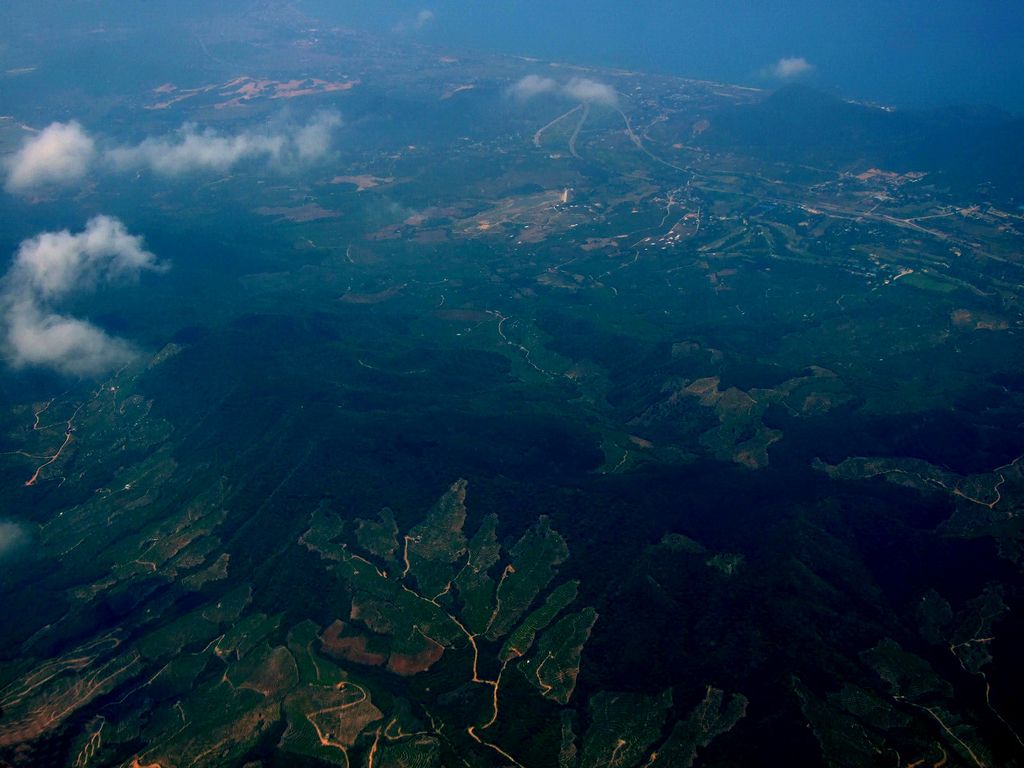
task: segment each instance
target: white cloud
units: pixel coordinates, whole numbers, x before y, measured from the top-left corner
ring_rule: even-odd
[[[10,192],[24,192],[41,186],[70,184],[79,180],[87,173],[95,154],[95,143],[78,122],[73,121],[66,123],[55,122],[26,140],[21,147],[6,163],[8,172],[5,187]]]
[[[531,74],[523,77],[510,87],[508,91],[509,95],[521,100],[527,100],[539,95],[549,93],[553,93],[559,90],[559,86],[552,78]]]
[[[132,361],[137,353],[127,341],[109,335],[88,321],[50,312],[30,302],[22,302],[11,307],[7,314],[7,344],[15,367],[38,366],[47,367],[69,375],[82,376],[96,375],[116,368]]]
[[[42,233],[21,243],[11,267],[4,279],[0,300],[6,333],[6,350],[15,366],[45,366],[71,375],[93,375],[128,362],[136,355],[128,341],[111,336],[87,321],[60,314],[52,308],[55,301],[77,293],[88,292],[101,283],[137,278],[142,271],[164,271],[167,267],[145,248],[140,237],[129,234],[120,220],[107,216],[96,216],[88,222],[83,232],[73,234],[66,230]]]
[[[209,128],[201,130],[194,124],[186,124],[172,136],[148,138],[136,145],[111,149],[106,154],[106,158],[116,169],[123,170],[146,168],[164,176],[175,176],[198,171],[224,171],[242,161],[262,158],[273,162],[308,161],[322,156],[329,150],[333,128],[341,124],[341,116],[334,112],[320,112],[305,126],[291,126],[276,132],[258,133],[249,131],[228,135]]]
[[[241,160],[262,156],[274,159],[280,155],[284,142],[281,136],[259,136],[248,133],[225,136],[210,128],[200,131],[195,124],[185,124],[173,137],[151,137],[132,147],[120,147],[108,151],[107,157],[118,170],[125,170],[146,167],[159,174],[171,176],[202,170],[224,171]]]
[[[19,523],[5,520],[0,520],[0,559],[3,559],[10,555],[17,553],[21,548],[29,543],[30,536],[25,526]]]
[[[618,94],[611,85],[590,79],[577,77],[560,86],[553,78],[531,74],[523,77],[508,89],[508,95],[523,101],[545,94],[551,94],[582,102],[600,104],[613,107],[618,106]]]
[[[76,291],[91,289],[100,281],[105,282],[124,276],[137,276],[140,271],[164,269],[157,262],[155,255],[144,248],[142,238],[128,233],[123,223],[115,218],[101,215],[91,218],[82,232],[73,234],[69,231],[46,232],[24,241],[20,244],[7,278],[8,284],[20,294],[30,292],[40,299],[49,301]]]
[[[786,57],[780,59],[767,70],[767,74],[776,78],[785,80],[794,79],[810,73],[815,67],[803,57]]]
[[[435,14],[432,10],[426,9],[420,9],[414,17],[401,19],[392,27],[392,31],[396,33],[404,33],[410,31],[415,31],[422,30],[433,22],[435,18]]]
[[[172,134],[147,138],[136,145],[111,147],[102,152],[97,150],[97,142],[76,122],[54,123],[26,141],[20,149],[6,161],[7,175],[5,187],[9,192],[20,193],[42,187],[73,183],[82,179],[100,158],[108,168],[120,171],[132,171],[145,167],[162,176],[180,176],[191,172],[224,171],[245,160],[262,160],[285,167],[300,165],[324,156],[330,149],[334,130],[343,122],[337,112],[323,111],[316,114],[305,125],[287,124],[265,132],[246,131],[228,134],[187,124]]]
[[[614,107],[618,105],[618,96],[614,88],[610,85],[586,78],[573,78],[564,87],[565,94],[572,99],[584,102],[601,104]]]
[[[341,116],[335,112],[319,112],[311,121],[296,132],[294,139],[294,145],[299,160],[304,161],[314,160],[323,156],[329,151],[331,143],[333,130],[341,124]]]

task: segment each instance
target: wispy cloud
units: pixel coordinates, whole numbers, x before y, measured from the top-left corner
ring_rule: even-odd
[[[618,94],[611,85],[587,78],[574,77],[564,84],[560,84],[550,77],[532,74],[525,76],[514,83],[507,91],[510,96],[519,100],[525,101],[544,94],[550,94],[577,101],[599,104],[614,107],[618,105]]]
[[[281,130],[261,133],[248,131],[232,134],[225,134],[209,128],[201,130],[194,124],[186,124],[172,136],[151,137],[134,146],[113,148],[106,153],[105,158],[118,170],[146,168],[164,176],[176,176],[199,171],[224,171],[243,161],[261,159],[278,163],[312,160],[325,155],[330,147],[333,129],[341,124],[341,116],[335,112],[320,112],[305,125],[287,127]]]
[[[27,528],[23,524],[7,520],[0,520],[0,561],[16,554],[29,544],[30,538]]]
[[[40,187],[72,184],[84,177],[93,161],[96,151],[94,141],[76,121],[65,123],[55,122],[26,140],[18,151],[6,161],[7,175],[5,187],[9,192],[22,192]]]
[[[11,307],[7,315],[8,330],[7,341],[15,367],[46,367],[72,376],[90,376],[112,370],[133,360],[137,354],[132,345],[123,339],[111,336],[88,321],[52,312],[31,302],[19,302]]]
[[[614,88],[610,85],[586,78],[572,78],[564,87],[564,91],[567,96],[578,101],[601,104],[614,107],[618,105],[618,96]]]
[[[764,74],[782,80],[792,80],[809,74],[813,71],[815,66],[802,57],[785,57],[780,59],[771,66],[764,70]]]
[[[283,124],[273,129],[226,133],[188,123],[170,135],[148,137],[137,144],[125,146],[109,146],[102,151],[96,147],[101,143],[88,134],[77,122],[54,123],[28,140],[7,162],[6,190],[21,194],[41,187],[78,182],[97,166],[118,171],[146,169],[163,176],[173,177],[198,172],[223,172],[244,161],[262,161],[283,168],[299,166],[324,156],[330,151],[334,130],[343,122],[338,112],[324,111],[316,114],[305,124]]]
[[[129,234],[121,220],[107,216],[96,216],[89,221],[83,231],[74,234],[67,230],[42,233],[21,243],[10,268],[3,280],[0,300],[6,332],[7,352],[15,366],[43,366],[68,374],[85,376],[99,373],[130,361],[136,354],[128,341],[111,336],[87,321],[61,314],[54,307],[59,301],[72,295],[91,291],[99,284],[135,279],[144,271],[163,271],[168,268],[145,248],[141,237]]]
[[[172,176],[201,170],[224,171],[243,160],[262,157],[274,159],[280,155],[284,144],[283,138],[279,136],[261,136],[248,133],[224,135],[212,129],[201,130],[194,124],[185,124],[175,135],[168,137],[151,137],[134,146],[114,148],[105,155],[116,169],[123,170],[146,168],[163,175]]]
[[[334,129],[340,126],[342,122],[340,114],[336,112],[320,112],[310,122],[298,129],[294,137],[293,143],[299,160],[304,162],[317,159],[327,154],[330,150]]]
[[[99,282],[108,282],[125,277],[136,277],[142,270],[162,270],[154,254],[146,250],[141,237],[129,234],[121,220],[103,215],[91,219],[82,232],[72,234],[69,230],[42,233],[21,243],[6,279],[6,287],[22,293],[28,292],[46,301],[62,298],[73,292],[93,289]]]
[[[521,100],[527,100],[539,95],[558,92],[559,88],[558,84],[553,78],[531,74],[523,77],[511,86],[508,91],[509,95]]]
[[[396,33],[402,33],[422,30],[434,22],[435,18],[435,12],[429,9],[421,9],[412,17],[400,19],[392,28],[392,31]]]

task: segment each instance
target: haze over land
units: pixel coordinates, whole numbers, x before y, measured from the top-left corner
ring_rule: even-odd
[[[468,51],[502,52],[591,65],[637,69],[752,85],[773,86],[779,61],[802,59],[813,66],[813,81],[851,97],[903,106],[932,107],[954,103],[987,104],[1019,114],[1024,113],[1024,77],[1021,73],[1019,40],[1024,38],[1024,17],[1016,3],[999,0],[965,0],[843,1],[825,4],[803,0],[763,5],[742,0],[673,2],[666,0],[643,0],[626,8],[614,0],[496,3],[449,0],[426,4],[409,0],[384,4],[329,0],[305,0],[297,6],[324,21],[403,37],[411,44],[445,45]],[[162,3],[141,4],[122,0],[81,0],[72,4],[51,0],[38,4],[15,0],[0,10],[0,18],[13,33],[30,28],[45,14],[49,24],[81,29],[95,23],[132,28],[140,38],[157,37],[172,24],[209,8],[192,0],[176,4],[171,11]],[[247,8],[248,0],[234,0],[217,6],[227,13]],[[153,65],[142,61],[143,71]]]
[[[0,768],[276,768],[794,766],[985,768],[1024,766],[1024,373],[1024,169],[1019,18],[996,4],[789,4],[784,12],[730,3],[515,3],[159,2],[18,0],[0,7],[0,678]]]

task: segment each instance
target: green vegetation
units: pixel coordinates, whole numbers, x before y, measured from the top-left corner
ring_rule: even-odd
[[[521,663],[520,667],[527,679],[547,698],[563,704],[567,704],[575,688],[580,666],[583,648],[597,620],[597,613],[590,607],[579,612],[568,615],[542,634],[534,654]]]
[[[501,653],[502,662],[525,655],[531,648],[537,633],[547,627],[557,615],[577,598],[579,582],[571,581],[562,584],[550,593],[542,606],[531,612],[515,631],[511,633],[504,643]]]
[[[405,559],[408,565],[408,572],[415,580],[419,592],[426,596],[435,596],[450,589],[455,573],[454,563],[466,553],[466,541],[462,531],[466,515],[464,500],[466,482],[460,479],[430,511],[424,521],[412,529],[406,537]]]
[[[722,690],[708,686],[705,697],[691,712],[688,719],[677,721],[668,738],[657,750],[658,760],[668,765],[688,768],[695,764],[700,751],[719,736],[728,732],[745,716],[748,702],[742,694],[734,694],[727,699]]]
[[[371,520],[361,519],[357,521],[356,538],[360,546],[372,555],[388,562],[393,561],[399,546],[397,538],[398,528],[391,510],[385,507],[378,514],[378,520]]]
[[[0,149],[7,158],[52,115],[82,123],[102,150],[195,126],[256,137],[290,117],[337,109],[343,117],[330,157],[293,168],[257,159],[186,175],[97,173],[73,188],[3,196],[0,213],[9,258],[24,238],[72,227],[103,210],[119,216],[171,270],[77,297],[72,311],[138,349],[136,361],[96,378],[71,379],[34,366],[0,368],[0,606],[0,764],[224,768],[320,764],[369,768],[497,765],[650,768],[661,765],[1024,766],[1019,653],[1024,587],[1024,304],[1021,297],[1022,216],[997,176],[932,171],[867,140],[901,115],[714,83],[593,68],[584,74],[521,59],[446,51],[365,36],[272,3],[240,15],[222,10],[231,34],[192,29],[165,71],[119,67],[87,93],[67,86],[52,52],[131,46],[128,28],[100,26],[68,47],[48,37],[10,36],[12,69],[30,41],[33,73],[6,74]],[[524,102],[507,97],[510,84],[539,72],[563,85],[576,74],[614,86],[619,108],[575,103],[558,90]],[[849,144],[831,145],[818,135],[823,124]]]
[[[495,515],[491,514],[484,517],[478,530],[469,543],[466,566],[460,570],[454,581],[462,604],[462,612],[467,628],[473,633],[479,635],[485,631],[493,613],[494,595],[496,584],[489,572],[500,559],[500,548],[497,542],[496,532],[498,521]]]
[[[504,569],[496,590],[496,607],[486,631],[488,640],[495,640],[505,635],[545,588],[549,585],[556,573],[556,567],[566,559],[568,552],[564,539],[551,528],[548,517],[542,517],[513,547],[510,553],[511,564]]]
[[[601,692],[592,698],[589,707],[591,722],[583,741],[580,768],[596,768],[609,765],[632,766],[639,764],[655,741],[659,739],[668,711],[672,704],[672,692],[668,690],[657,696],[648,696],[637,694]]]

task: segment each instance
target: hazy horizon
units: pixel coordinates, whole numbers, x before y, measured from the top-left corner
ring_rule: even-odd
[[[789,2],[783,10],[730,0],[638,3],[300,0],[11,0],[0,4],[0,606],[0,768],[746,768],[1024,767],[1024,471],[1024,118],[1024,14],[1008,3]]]
[[[1024,111],[1024,61],[1019,40],[1024,39],[1024,13],[1012,3],[914,0],[897,4],[876,0],[822,4],[799,0],[781,8],[735,0],[676,3],[647,0],[629,5],[603,0],[550,4],[534,0],[507,5],[482,4],[464,0],[441,0],[433,3],[401,2],[382,7],[308,0],[303,4],[335,19],[428,42],[586,64],[626,68],[768,88],[797,80],[853,98],[915,108],[960,105],[994,106],[1021,115]],[[796,68],[778,70],[780,61],[800,62]],[[419,22],[418,13],[429,12],[429,19]]]
[[[628,6],[604,0],[551,4],[534,0],[512,4],[483,4],[468,0],[402,1],[385,5],[329,0],[302,0],[279,8],[307,13],[321,21],[350,26],[407,41],[470,51],[523,55],[583,65],[623,68],[767,88],[798,80],[849,98],[907,108],[930,108],[951,105],[988,106],[1024,115],[1024,61],[1019,40],[1024,39],[1024,14],[1012,3],[963,1],[886,3],[882,0],[821,4],[798,0],[778,9],[734,0],[679,3],[649,0]],[[161,36],[167,23],[186,22],[204,9],[186,1],[166,10],[153,3],[143,7],[120,0],[79,0],[72,6],[55,2],[51,26],[65,24],[70,30],[90,20],[102,25],[125,24],[139,35],[151,29]],[[0,20],[9,30],[29,29],[40,12],[40,4],[16,0],[0,10]],[[0,61],[7,70],[26,65],[11,56],[11,45],[0,45]],[[218,6],[216,14],[231,8],[257,7],[259,3],[240,0]]]

